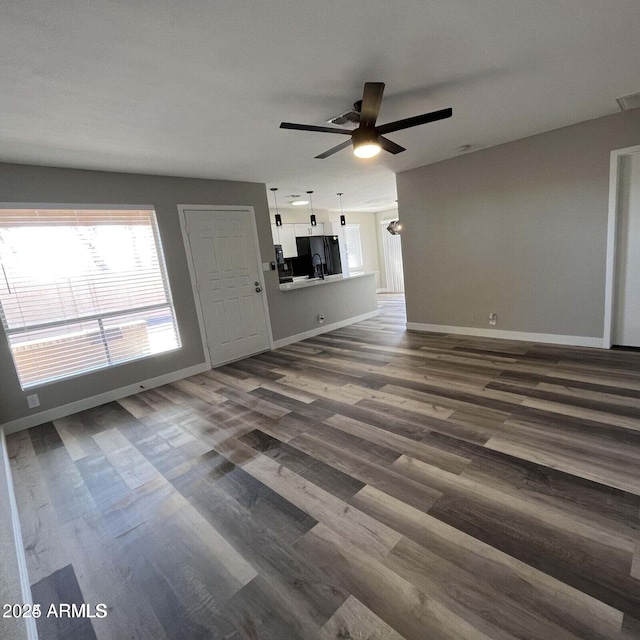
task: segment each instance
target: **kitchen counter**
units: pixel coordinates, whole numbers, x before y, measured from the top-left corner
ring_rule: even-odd
[[[375,276],[374,272],[370,272],[366,273],[359,273],[347,276],[341,274],[326,276],[324,279],[316,278],[311,279],[307,277],[295,278],[293,282],[279,284],[279,289],[282,291],[290,291],[309,287],[346,281],[364,277]]]

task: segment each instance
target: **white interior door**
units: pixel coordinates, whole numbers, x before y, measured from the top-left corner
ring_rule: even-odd
[[[613,336],[613,345],[640,347],[640,153],[635,153],[622,158],[620,169],[618,223],[616,238],[616,279]]]
[[[266,303],[252,211],[247,209],[237,210],[215,209],[203,210],[184,207],[183,211],[195,283],[202,313],[202,321],[213,366],[239,359],[269,349],[270,345],[267,322]]]
[[[384,220],[381,224],[382,241],[385,265],[386,279],[386,288],[388,292],[404,292],[404,283],[401,239],[400,235],[392,235],[387,231],[387,227],[391,220]]]

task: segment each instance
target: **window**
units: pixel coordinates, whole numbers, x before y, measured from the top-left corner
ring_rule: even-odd
[[[346,225],[345,231],[346,251],[347,249],[349,271],[361,271],[363,268],[363,259],[361,245],[359,225]]]
[[[181,347],[154,210],[49,210],[0,209],[0,316],[7,335],[17,372],[23,389],[101,369]]]

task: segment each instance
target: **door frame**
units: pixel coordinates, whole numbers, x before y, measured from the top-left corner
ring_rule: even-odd
[[[258,277],[262,290],[261,295],[264,310],[269,348],[274,350],[274,344],[264,277],[254,206],[228,205],[187,205],[177,204],[181,230],[192,288],[204,354],[206,363],[210,368],[221,366],[226,362],[212,364],[204,321],[204,315],[196,280],[195,269],[187,230],[186,215],[186,210],[207,211],[244,211],[250,214],[251,224],[258,267]]]
[[[613,319],[615,300],[616,272],[617,224],[620,201],[620,169],[623,158],[640,152],[640,144],[630,147],[611,151],[610,163],[609,196],[607,232],[606,269],[605,282],[605,300],[603,340],[602,347],[609,350],[612,345]]]

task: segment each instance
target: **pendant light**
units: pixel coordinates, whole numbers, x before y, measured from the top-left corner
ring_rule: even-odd
[[[387,231],[392,235],[400,235],[402,230],[402,226],[399,220],[394,220],[396,221],[391,221],[387,227]]]
[[[343,193],[341,192],[336,194],[339,196],[340,202],[340,211],[341,213],[340,218],[340,222],[341,226],[346,226],[346,219],[343,213],[342,197]]]
[[[311,226],[317,226],[316,217],[313,211],[312,195],[313,191],[309,191],[305,192],[309,195],[310,211],[311,211],[310,218],[310,222]]]
[[[275,207],[276,211],[275,218],[275,223],[277,227],[283,226],[282,225],[282,221],[281,216],[279,213],[278,207],[277,203],[276,192],[279,188],[270,188],[273,194]]]

